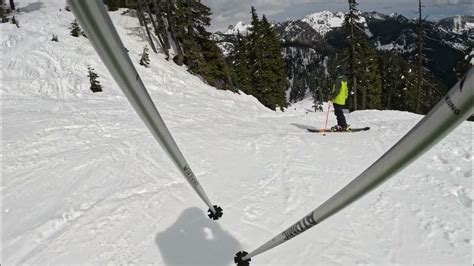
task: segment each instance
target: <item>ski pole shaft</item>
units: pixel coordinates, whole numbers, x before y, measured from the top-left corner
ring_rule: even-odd
[[[399,172],[441,140],[451,131],[473,114],[474,92],[474,67],[471,67],[466,76],[457,83],[426,116],[399,141],[380,158],[356,178],[333,196],[318,207],[313,211],[290,227],[250,253],[240,252],[236,255],[235,261],[242,266],[249,262],[250,258],[277,246],[304,232],[315,225],[320,223],[376,188],[389,178]]]
[[[326,118],[325,123],[323,130],[323,133],[326,131],[327,127],[329,112],[330,111],[331,101],[328,101],[328,106],[326,114]]]
[[[89,40],[128,100],[158,142],[163,148],[188,182],[203,201],[207,204],[212,214],[217,215],[219,211],[212,204],[185,159],[156,108],[139,75],[132,63],[120,38],[101,0],[67,0],[75,16],[83,28]]]

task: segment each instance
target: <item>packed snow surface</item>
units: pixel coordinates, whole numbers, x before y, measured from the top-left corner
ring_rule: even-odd
[[[212,221],[204,214],[208,210],[145,127],[111,77],[86,38],[70,36],[68,27],[73,20],[73,14],[65,11],[63,0],[35,2],[26,0],[17,4],[23,12],[15,14],[20,26],[1,24],[2,162],[2,264],[84,264],[233,265],[233,255],[240,250],[251,251],[282,231],[317,207],[367,168],[423,117],[406,112],[366,110],[347,114],[348,122],[355,127],[371,126],[370,132],[320,135],[306,132],[305,126],[324,127],[325,112],[312,112],[310,100],[294,104],[284,112],[265,109],[254,97],[213,89],[185,69],[165,60],[162,53],[150,55],[150,69],[137,64],[147,39],[136,18],[116,12],[110,14],[159,111],[213,204],[222,206],[225,215],[218,221]],[[252,258],[253,265],[452,264],[472,264],[472,123],[465,122],[414,163],[368,195],[327,220],[284,244]],[[89,89],[87,64],[95,68],[104,90],[94,95]],[[331,111],[328,125],[336,124]],[[52,34],[58,35],[59,42],[51,42]]]

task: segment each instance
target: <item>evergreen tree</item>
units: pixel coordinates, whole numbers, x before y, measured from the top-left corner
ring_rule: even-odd
[[[184,54],[183,50],[182,45],[183,40],[181,31],[178,31],[179,25],[177,18],[177,7],[175,3],[170,0],[165,0],[164,3],[166,18],[170,35],[175,45],[174,45],[176,56],[172,60],[178,65],[183,65],[184,59]]]
[[[361,68],[356,72],[358,76],[358,86],[360,94],[358,95],[361,109],[382,109],[382,80],[380,70],[378,66],[378,61],[376,56],[375,49],[371,47],[365,38],[365,41],[361,41],[361,46],[360,46],[363,57],[360,59],[361,63]]]
[[[147,18],[145,14],[145,10],[148,9],[148,4],[143,2],[142,0],[137,0],[137,11],[138,17],[140,21],[140,25],[144,26],[146,31],[151,48],[156,54],[157,52],[156,47],[155,47],[153,39],[151,35],[151,33],[148,26],[148,22],[152,19]]]
[[[357,4],[354,0],[350,0],[351,4],[351,11],[346,17],[343,26],[344,30],[348,36],[346,46],[343,53],[343,57],[340,61],[342,69],[348,74],[349,80],[349,86],[352,92],[352,101],[349,101],[349,107],[355,109],[378,109],[382,108],[382,80],[377,56],[374,48],[369,43],[366,35],[362,28],[364,27],[357,23],[360,19],[359,12],[354,8]]]
[[[103,0],[104,4],[107,5],[108,9],[108,11],[115,11],[119,9],[117,8],[127,8],[132,6],[135,4],[136,0],[131,1],[129,0]]]
[[[287,73],[291,88],[289,99],[290,102],[296,102],[302,100],[305,96],[308,89],[308,81],[311,82],[312,78],[314,78],[315,70],[313,66],[306,65],[304,64],[305,56],[303,49],[297,49],[295,52],[292,46],[285,50],[287,64],[291,65],[301,66],[294,69],[288,66]],[[306,76],[313,77],[306,80]]]
[[[268,47],[268,56],[269,57],[265,58],[270,69],[273,75],[273,79],[270,85],[271,87],[271,100],[272,104],[275,104],[275,107],[279,107],[283,112],[283,108],[288,106],[286,98],[286,92],[287,84],[285,64],[282,47],[277,35],[271,24],[267,20],[264,15],[262,19],[262,24],[264,31],[264,39],[266,42],[266,47]]]
[[[150,62],[149,58],[149,54],[148,52],[149,50],[147,46],[145,46],[140,60],[140,65],[147,67],[149,66]]]
[[[469,47],[466,50],[464,54],[464,60],[462,60],[457,64],[455,69],[456,73],[456,74],[459,79],[463,77],[474,63],[474,42],[471,42]]]
[[[230,69],[225,60],[220,49],[213,41],[206,39],[201,39],[201,49],[203,57],[205,61],[205,70],[202,72],[204,76],[203,76],[210,84],[218,89],[230,90],[235,91],[231,78]]]
[[[249,38],[249,60],[252,77],[252,84],[253,94],[262,104],[271,109],[274,110],[278,107],[283,110],[288,104],[286,100],[286,82],[285,63],[282,56],[282,48],[279,40],[275,32],[264,15],[260,21],[254,7],[251,8],[252,19]]]
[[[119,4],[117,0],[104,0],[104,2],[107,6],[108,7],[108,11],[117,11],[119,6]]]
[[[418,5],[419,9],[418,11],[419,15],[417,29],[417,51],[418,49],[417,58],[417,75],[416,99],[420,99],[423,93],[423,86],[424,88],[423,79],[423,64],[426,60],[423,54],[424,48],[424,31],[423,27],[424,21],[422,18],[422,8],[423,6],[421,0],[418,0]],[[417,101],[415,105],[415,113],[421,113],[421,106],[420,101]]]
[[[229,89],[233,90],[233,83],[232,85],[230,70],[224,59],[221,51],[210,37],[212,35],[206,29],[210,24],[210,18],[211,14],[210,9],[198,0],[178,0],[176,6],[174,22],[176,22],[175,27],[176,35],[180,37],[174,41],[182,44],[179,46],[182,47],[184,58],[183,62],[188,66],[191,73],[201,75],[206,82],[219,89]]]
[[[402,57],[390,51],[378,51],[379,65],[382,81],[382,87],[384,92],[382,96],[382,108],[392,110],[406,110],[406,94],[408,93],[406,83],[407,74],[405,69],[406,67],[406,63]]]
[[[154,24],[155,30],[155,34],[157,35],[163,50],[164,51],[166,56],[166,60],[169,60],[170,54],[169,55],[169,50],[171,47],[168,36],[168,33],[166,29],[166,25],[164,21],[165,19],[165,7],[162,0],[153,0],[154,12],[154,13],[156,17],[156,21]]]
[[[310,74],[307,78],[307,83],[312,84],[311,87],[312,88],[311,93],[313,98],[313,102],[314,102],[316,106],[321,106],[322,102],[326,101],[329,97],[331,86],[335,77],[331,77],[328,72],[326,68],[332,67],[333,60],[328,57],[326,57],[322,63],[312,66]],[[333,70],[331,73],[335,72]]]
[[[257,64],[257,56],[258,58],[257,52],[260,36],[260,21],[256,12],[256,10],[252,5],[251,10],[251,27],[247,30],[251,31],[248,37],[248,46],[247,44],[248,52],[248,61],[251,68],[254,68]],[[253,84],[253,79],[252,82]]]
[[[0,0],[0,21],[1,23],[5,23],[8,22],[7,14],[9,13],[9,10],[7,6],[6,5],[5,0]]]
[[[410,61],[406,62],[402,59],[398,59],[400,68],[395,73],[399,73],[392,78],[392,83],[387,85],[393,87],[394,87],[395,93],[394,92],[395,97],[392,104],[393,109],[408,111],[416,113],[425,114],[437,103],[442,96],[441,92],[444,88],[440,81],[436,79],[430,71],[425,68],[422,69],[423,85],[419,91],[418,88],[418,80],[417,63]],[[399,78],[397,82],[397,77]]]
[[[357,58],[356,51],[357,43],[355,34],[360,27],[360,24],[356,24],[359,19],[357,7],[358,3],[354,0],[349,0],[349,13],[345,15],[345,20],[343,26],[347,36],[347,51],[349,62],[348,61],[349,76],[349,80],[353,82],[350,83],[352,94],[354,95],[352,103],[353,108],[356,110],[358,109],[358,94],[356,68],[357,70]]]
[[[238,33],[236,37],[236,41],[233,50],[229,53],[228,59],[232,68],[232,80],[234,81],[234,85],[240,90],[247,94],[252,94],[252,90],[251,76],[248,59],[247,48],[247,38]]]
[[[185,63],[189,68],[191,72],[198,74],[203,74],[205,61],[201,51],[201,42],[206,40],[211,35],[204,28],[210,25],[210,9],[198,1],[196,0],[178,0],[176,8],[176,28],[177,35],[181,37],[175,41],[181,42],[185,56]]]
[[[149,1],[137,0],[129,3],[129,7],[136,9],[141,25],[145,26],[148,35],[151,41],[151,33],[146,25],[148,21],[151,22],[156,36],[168,60],[169,54],[168,50],[173,46],[176,56],[172,59],[177,65],[187,64],[189,72],[200,76],[209,84],[219,89],[229,89],[233,90],[233,86],[230,69],[223,56],[222,52],[211,38],[211,34],[205,29],[210,26],[211,16],[210,8],[202,4],[200,0],[155,0]],[[173,40],[174,46],[170,45]]]
[[[102,88],[99,81],[97,80],[98,76],[94,71],[94,69],[89,66],[88,65],[88,70],[89,74],[88,75],[90,83],[90,88],[93,93],[100,92],[102,91]]]
[[[81,30],[79,25],[75,19],[71,24],[70,28],[71,30],[71,35],[75,37],[79,37],[80,33],[81,35]]]
[[[58,36],[53,34],[52,39],[52,41],[58,42]]]

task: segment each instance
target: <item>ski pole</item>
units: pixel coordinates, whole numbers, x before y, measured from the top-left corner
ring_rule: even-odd
[[[403,169],[441,140],[460,124],[473,114],[474,90],[474,67],[471,67],[466,76],[461,79],[435,107],[396,144],[356,178],[313,211],[290,227],[250,253],[243,251],[238,252],[234,258],[234,262],[240,266],[249,265],[251,258],[277,246],[289,240],[328,218],[362,197]]]
[[[122,42],[104,6],[102,0],[68,0],[68,3],[77,19],[83,28],[96,51],[130,103],[155,138],[175,164],[185,178],[199,196],[206,204],[209,208],[209,218],[216,220],[223,215],[221,207],[212,204],[185,159],[160,115],[145,87],[144,84],[130,59]]]
[[[327,128],[328,119],[331,103],[331,101],[328,101],[328,106],[326,114],[326,119],[324,127],[322,133],[323,131],[323,136],[325,136],[325,132]]]

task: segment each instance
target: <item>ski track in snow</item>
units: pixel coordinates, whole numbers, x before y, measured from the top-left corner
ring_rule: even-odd
[[[206,208],[137,116],[86,39],[70,37],[68,26],[73,20],[73,13],[64,11],[64,1],[48,0],[31,12],[17,14],[21,28],[1,23],[2,83],[2,251],[0,262],[7,264],[67,264],[76,263],[99,264],[179,264],[232,265],[233,255],[240,250],[251,251],[288,227],[325,201],[374,162],[423,117],[405,112],[368,110],[348,114],[347,119],[354,127],[370,125],[371,131],[348,134],[310,134],[296,124],[322,128],[326,114],[308,111],[312,105],[310,100],[295,104],[284,113],[267,110],[253,97],[215,90],[182,68],[166,61],[163,54],[150,54],[151,68],[143,68],[137,64],[137,68],[160,112],[179,146],[212,202],[223,207],[224,217],[215,223],[206,217]],[[470,264],[472,260],[472,123],[466,122],[418,160],[376,190],[331,218],[287,243],[252,259],[255,264],[281,265],[350,264]],[[110,13],[134,63],[139,60],[146,38],[136,18],[120,15],[120,11]],[[98,73],[104,92],[96,94],[90,93],[87,76],[87,65],[91,65]],[[59,36],[59,42],[50,42],[53,33]],[[331,112],[329,126],[336,122]],[[30,1],[22,1],[20,5],[28,5]]]

